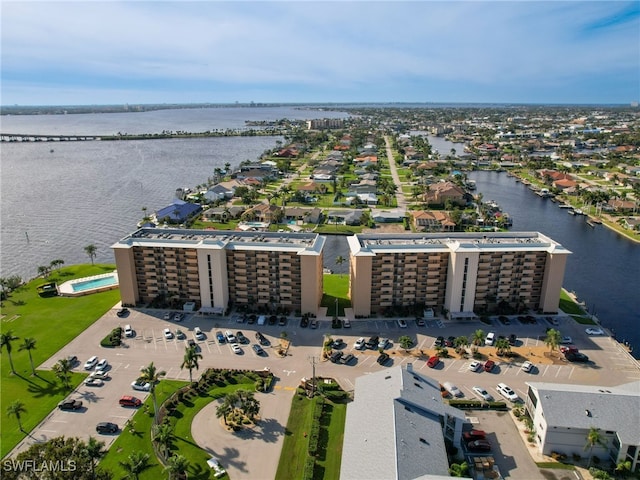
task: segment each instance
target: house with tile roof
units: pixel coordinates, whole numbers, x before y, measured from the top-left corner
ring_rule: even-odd
[[[453,231],[456,225],[447,212],[432,210],[426,211],[415,211],[411,212],[412,220],[416,231]]]

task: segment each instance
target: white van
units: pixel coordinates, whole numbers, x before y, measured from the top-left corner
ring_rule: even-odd
[[[266,316],[262,315],[258,317],[257,324],[260,325],[264,325],[266,322]]]
[[[126,324],[124,330],[125,337],[133,337],[134,335],[133,329],[132,328],[130,324]]]

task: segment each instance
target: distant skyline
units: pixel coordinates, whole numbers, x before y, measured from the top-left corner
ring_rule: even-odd
[[[640,100],[640,1],[426,1],[256,1],[145,1],[129,2],[89,1],[75,2],[2,0],[0,5],[2,50],[0,105],[78,105],[166,103],[310,103],[373,102],[625,104]]]

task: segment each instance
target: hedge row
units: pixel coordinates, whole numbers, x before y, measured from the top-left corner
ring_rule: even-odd
[[[313,413],[313,418],[310,435],[308,448],[308,452],[310,456],[315,456],[317,452],[319,439],[320,429],[320,419],[322,416],[324,404],[324,398],[319,397],[315,405]]]
[[[101,341],[100,346],[107,348],[111,348],[116,347],[121,345],[122,327],[116,327]]]

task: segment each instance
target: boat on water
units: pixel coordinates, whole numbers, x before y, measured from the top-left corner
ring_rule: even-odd
[[[575,214],[578,215],[584,215],[584,212],[580,209],[575,209]]]
[[[571,215],[576,215],[576,212],[572,209],[571,208],[567,210],[567,213]]]
[[[595,228],[595,224],[590,220],[588,220],[587,219],[586,224],[592,228]]]
[[[574,208],[570,205],[561,203],[557,205],[559,206],[558,207],[562,209],[572,209]]]

